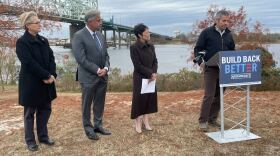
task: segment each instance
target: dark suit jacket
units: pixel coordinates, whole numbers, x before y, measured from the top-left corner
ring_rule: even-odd
[[[55,85],[54,83],[50,84],[45,84],[42,80],[48,79],[50,75],[57,76],[56,71],[56,65],[55,60],[52,49],[50,47],[47,39],[39,35],[33,37],[27,30],[23,36],[18,39],[16,45],[16,53],[21,63],[21,67],[19,75],[19,104],[26,106],[35,106],[47,104],[57,97],[56,92]]]
[[[218,52],[221,51],[234,50],[235,48],[235,44],[231,33],[229,29],[226,29],[224,34],[221,36],[219,32],[215,29],[215,25],[212,26],[207,28],[202,31],[195,46],[194,51],[195,56],[198,56],[198,52],[203,51],[205,50],[206,52],[204,59],[206,62]]]
[[[100,32],[97,32],[97,35],[100,41],[102,46],[102,50],[100,52],[98,49],[95,44],[95,42],[89,31],[88,31],[86,27],[82,29],[75,33],[72,42],[72,52],[75,58],[79,65],[78,70],[78,81],[81,83],[92,83],[94,79],[99,78],[97,74],[98,68],[102,68],[107,67],[109,68],[110,64],[109,61],[109,57],[105,40],[103,36]],[[108,76],[103,77],[107,80]]]

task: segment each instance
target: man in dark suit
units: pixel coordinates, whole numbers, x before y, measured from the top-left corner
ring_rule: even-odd
[[[73,38],[72,45],[72,51],[79,65],[77,71],[78,81],[80,82],[82,90],[82,118],[84,129],[86,134],[89,139],[97,140],[100,138],[95,134],[98,133],[105,135],[110,135],[111,133],[107,130],[103,128],[102,123],[103,114],[108,77],[107,73],[109,69],[109,56],[107,52],[106,42],[103,36],[99,31],[102,24],[102,20],[100,16],[100,12],[97,10],[89,10],[85,15],[85,20],[86,26],[82,29],[75,33]],[[94,126],[92,125],[90,116],[91,112],[91,106],[93,102]]]

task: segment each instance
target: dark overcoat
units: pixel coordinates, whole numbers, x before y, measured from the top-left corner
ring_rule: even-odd
[[[142,79],[150,79],[153,73],[157,73],[158,65],[154,45],[147,43],[143,43],[139,40],[137,40],[135,44],[131,45],[130,50],[131,59],[133,63],[134,68],[133,77],[133,95],[132,100],[131,119],[134,119],[141,115],[146,114],[157,112],[158,109],[157,104],[157,91],[154,92],[156,93],[151,93],[141,94],[141,91]]]
[[[51,103],[51,101],[57,97],[56,92],[55,83],[49,84],[45,84],[42,80],[47,80],[52,74],[55,78],[57,76],[56,71],[56,65],[55,60],[52,49],[50,47],[47,39],[39,35],[35,37],[31,35],[27,30],[23,36],[18,39],[16,43],[16,53],[21,63],[21,67],[19,75],[19,82],[18,86],[19,96],[19,104],[25,106],[38,106],[47,104]]]

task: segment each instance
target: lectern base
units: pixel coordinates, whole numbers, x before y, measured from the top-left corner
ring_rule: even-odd
[[[233,130],[225,130],[224,133],[224,138],[222,139],[221,135],[221,131],[215,132],[206,133],[207,137],[208,136],[220,144],[234,142],[249,140],[257,139],[262,138],[252,133],[249,133],[248,137],[247,135],[247,131],[244,129],[235,129]]]

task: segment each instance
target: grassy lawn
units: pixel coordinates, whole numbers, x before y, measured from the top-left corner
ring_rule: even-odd
[[[133,126],[134,122],[130,119],[131,97],[131,93],[107,93],[104,119],[104,127],[108,129],[112,132],[112,136],[100,136],[100,140],[96,141],[89,140],[85,135],[82,127],[81,116],[81,93],[59,93],[58,98],[54,101],[52,114],[49,123],[49,136],[56,141],[55,146],[49,147],[45,145],[39,144],[39,151],[35,152],[29,152],[26,148],[24,141],[22,114],[24,109],[17,104],[17,93],[16,89],[11,89],[0,94],[0,155],[95,155],[239,155],[280,155],[280,108],[279,104],[280,98],[280,92],[251,92],[251,131],[255,134],[261,137],[261,139],[239,142],[223,144],[219,144],[208,137],[198,129],[198,118],[201,101],[203,94],[202,90],[183,92],[160,92],[158,96],[159,104],[159,112],[151,115],[150,118],[153,131],[145,131],[141,134],[136,133]],[[232,118],[242,117],[242,115],[234,111],[228,111],[226,115]],[[234,93],[226,100],[235,102],[240,97],[240,93]],[[218,128],[210,128],[210,131],[218,131]],[[226,123],[226,128],[231,127],[230,123]]]

